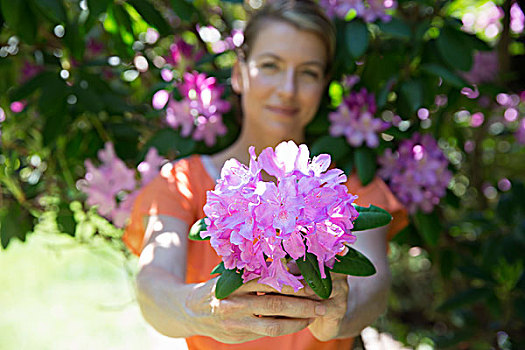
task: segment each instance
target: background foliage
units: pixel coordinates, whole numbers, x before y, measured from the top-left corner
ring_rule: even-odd
[[[308,129],[308,140],[314,153],[330,152],[340,168],[356,171],[363,182],[371,181],[378,168],[378,158],[418,133],[432,135],[449,161],[448,169],[454,174],[444,197],[430,210],[413,210],[410,226],[396,237],[390,249],[394,280],[390,311],[377,325],[408,345],[444,348],[481,349],[525,348],[525,280],[523,250],[525,246],[525,122],[523,2],[402,0],[385,12],[393,17],[369,19],[352,10],[345,18],[335,18],[339,41],[333,80],[320,111]],[[86,202],[89,182],[85,160],[96,160],[98,151],[111,141],[118,157],[131,169],[148,162],[144,157],[152,146],[168,161],[195,153],[213,153],[232,143],[240,129],[236,106],[221,116],[228,131],[212,145],[181,134],[181,130],[167,122],[165,104],[155,105],[158,91],[166,91],[173,101],[185,98],[179,90],[185,71],[199,70],[227,88],[221,94],[235,106],[228,79],[234,59],[235,33],[242,28],[248,12],[260,6],[260,1],[170,0],[139,1],[81,0],[0,0],[0,235],[2,247],[7,250],[11,240],[24,238],[43,217],[51,215],[60,231],[86,243],[100,238],[126,256],[130,254],[120,241],[121,231]],[[375,101],[357,107],[358,114],[367,110],[387,124],[389,128],[375,131],[379,144],[351,146],[345,135],[334,137],[329,122],[345,103],[350,107],[349,96],[360,92],[373,94]],[[130,188],[112,199],[121,207],[133,197]],[[192,48],[188,51],[173,44],[181,41]]]

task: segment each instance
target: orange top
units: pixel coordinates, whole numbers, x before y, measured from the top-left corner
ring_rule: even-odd
[[[135,254],[139,255],[142,249],[145,228],[143,224],[143,217],[151,215],[168,215],[179,219],[187,223],[189,227],[197,220],[205,216],[203,210],[206,200],[206,192],[215,188],[215,181],[204,166],[201,156],[194,155],[163,167],[159,176],[146,185],[140,192],[134,203],[130,222],[125,231],[123,239],[127,245]],[[306,329],[293,334],[274,338],[267,337],[241,344],[232,345],[220,343],[209,337],[201,336],[195,336],[186,339],[189,349],[241,349],[246,350],[267,349],[306,349],[327,350],[349,348],[353,342],[352,338],[334,340],[326,342],[320,342]],[[408,218],[404,208],[381,179],[376,178],[368,185],[363,187],[355,174],[346,181],[350,193],[360,196],[355,202],[359,205],[366,206],[373,204],[383,208],[391,213],[394,218],[389,229],[388,239],[408,224]],[[190,241],[188,243],[186,283],[199,283],[209,280],[211,270],[220,262],[220,258],[213,249],[208,241]]]

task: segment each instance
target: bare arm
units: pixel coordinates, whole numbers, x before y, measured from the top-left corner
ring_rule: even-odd
[[[277,292],[270,287],[251,281],[245,284],[225,300],[217,300],[213,294],[217,278],[198,284],[185,284],[188,225],[177,219],[166,216],[151,216],[148,221],[145,245],[139,261],[140,269],[137,278],[137,298],[145,319],[162,334],[173,337],[187,337],[195,335],[205,335],[226,343],[238,343],[256,339],[265,336],[277,336],[294,333],[308,326],[314,318],[325,314],[327,308],[319,302],[310,298],[313,293],[310,288],[303,288],[297,294],[287,287],[283,288],[282,295],[257,295],[257,292]]]
[[[326,315],[317,319],[309,327],[313,335],[320,340],[324,341],[336,338],[352,337],[358,335],[364,328],[372,323],[385,309],[387,305],[387,298],[390,286],[391,277],[386,252],[386,234],[389,226],[360,232],[356,232],[357,240],[353,247],[368,257],[373,263],[377,271],[375,275],[368,277],[358,277],[333,274],[333,292],[330,299],[323,302],[327,307]]]

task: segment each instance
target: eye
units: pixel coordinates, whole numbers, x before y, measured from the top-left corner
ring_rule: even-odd
[[[302,71],[302,74],[309,77],[316,79],[319,79],[321,77],[321,73],[315,70],[310,69],[306,69]]]
[[[272,62],[264,62],[259,66],[263,69],[268,70],[276,70],[278,67],[276,63]]]

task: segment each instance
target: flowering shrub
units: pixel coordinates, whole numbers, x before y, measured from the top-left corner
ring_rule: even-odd
[[[377,176],[378,156],[384,164],[379,170],[403,168],[420,172],[393,171],[386,183],[410,200],[411,224],[391,243],[392,262],[409,261],[395,271],[393,302],[388,322],[403,321],[388,331],[412,347],[433,344],[438,348],[511,348],[525,348],[523,326],[525,307],[523,273],[523,220],[525,216],[523,179],[525,159],[524,24],[523,1],[441,1],[319,0],[335,22],[337,44],[327,99],[305,133],[311,154],[330,153],[335,163],[349,173],[355,171],[364,186]],[[232,101],[227,87],[235,55],[232,50],[243,42],[242,28],[252,7],[259,7],[261,1],[104,1],[3,1],[0,7],[0,244],[4,249],[15,239],[23,240],[50,210],[61,232],[82,237],[86,221],[101,221],[89,214],[82,220],[76,204],[86,199],[118,226],[124,225],[136,189],[152,177],[155,160],[138,164],[152,147],[170,161],[196,153],[216,153],[233,142],[241,126],[222,101]],[[454,174],[445,197],[441,197],[445,186],[417,184],[415,177],[436,182],[432,169],[445,169],[445,161],[432,161],[421,141],[400,148],[414,133],[433,135],[448,160],[448,168]],[[118,235],[123,231],[97,227],[94,234],[129,256]],[[109,141],[116,148],[109,160],[96,165],[97,152]],[[305,237],[305,263],[312,255],[314,264],[320,269]],[[366,96],[363,102],[349,102],[344,93]],[[392,124],[386,130],[379,122]],[[413,194],[423,201],[416,204]]]
[[[427,134],[416,134],[410,139],[402,141],[397,151],[393,152],[388,148],[379,160],[381,167],[378,174],[389,182],[393,191],[411,213],[421,210],[429,214],[444,195],[447,187],[452,177],[452,173],[447,168],[448,162],[444,155],[431,135]]]

